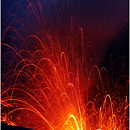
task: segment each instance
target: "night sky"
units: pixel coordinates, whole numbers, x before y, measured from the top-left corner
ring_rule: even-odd
[[[119,31],[126,34],[126,31],[128,34],[128,29],[127,31],[128,25],[128,0],[99,0],[83,0],[69,1],[68,4],[68,8],[67,5],[67,1],[65,0],[63,4],[64,9],[60,0],[56,0],[55,3],[59,17],[59,22],[58,20],[55,11],[54,4],[52,0],[47,0],[44,5],[41,0],[41,2],[43,9],[45,8],[44,12],[44,14],[48,17],[48,21],[47,23],[49,27],[51,26],[55,27],[59,26],[59,24],[62,29],[63,34],[69,34],[70,30],[70,26],[71,18],[72,15],[73,23],[73,32],[77,31],[80,26],[84,29],[84,39],[85,43],[91,41],[96,51],[99,58],[105,58],[102,56],[104,56],[107,50],[111,44],[111,41],[119,39],[120,36]],[[5,11],[9,11],[14,2],[19,2],[19,0],[12,0],[14,1],[6,0],[2,0],[2,19]],[[46,3],[47,8],[44,7]],[[14,8],[13,10],[15,12],[16,12]],[[18,14],[19,16],[22,14]]]

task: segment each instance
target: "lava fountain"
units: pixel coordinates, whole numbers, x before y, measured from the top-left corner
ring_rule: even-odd
[[[5,122],[9,125],[20,126],[37,130],[44,130],[48,129],[57,130],[93,130],[97,129],[104,130],[117,130],[128,129],[128,107],[127,94],[125,97],[121,97],[116,89],[117,81],[113,82],[109,79],[109,75],[105,67],[99,68],[96,64],[96,54],[92,45],[91,44],[85,45],[84,42],[83,28],[79,28],[75,37],[72,34],[66,37],[66,41],[60,41],[58,32],[59,30],[46,29],[46,19],[43,9],[39,0],[37,0],[35,4],[31,3],[31,1],[27,1],[28,4],[23,6],[22,1],[13,5],[11,9],[15,6],[17,6],[19,11],[23,10],[23,15],[26,15],[26,19],[23,19],[14,14],[9,16],[6,24],[8,25],[2,32],[2,72],[1,95],[1,111],[2,109],[1,121]],[[52,0],[55,7],[58,23],[61,24],[55,3],[56,1]],[[114,88],[111,87],[111,83]],[[127,82],[126,89],[128,86]]]

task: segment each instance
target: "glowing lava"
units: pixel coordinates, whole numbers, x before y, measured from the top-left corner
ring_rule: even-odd
[[[3,32],[3,36],[2,45],[3,48],[2,55],[3,70],[2,75],[2,92],[1,96],[2,112],[1,121],[5,122],[10,125],[22,126],[28,128],[36,130],[44,130],[48,129],[57,130],[96,130],[94,129],[103,130],[117,130],[128,129],[128,106],[127,96],[122,98],[116,90],[115,91],[110,87],[110,83],[109,76],[105,67],[99,68],[94,61],[96,59],[96,55],[94,50],[91,44],[87,45],[84,44],[83,35],[83,30],[81,27],[79,30],[76,37],[71,35],[66,38],[68,42],[61,43],[59,39],[60,36],[54,31],[56,39],[49,33],[45,31],[44,34],[41,30],[34,35],[30,34],[24,38],[23,29],[26,33],[26,26],[22,23],[22,19],[18,18],[17,23],[22,26],[13,28],[13,20],[10,24]],[[30,1],[26,11],[29,18],[31,14],[36,15],[40,25],[46,19],[39,20],[40,16],[38,13],[36,6],[33,6]],[[4,43],[8,37],[12,38],[9,43]],[[12,35],[8,36],[8,31],[10,31],[10,27]],[[88,53],[91,49],[92,55],[88,55]],[[41,14],[42,10],[39,4],[40,13]],[[20,43],[20,47],[16,47],[18,43]],[[22,4],[18,4],[20,8]],[[28,19],[29,20],[28,24],[32,21]],[[58,18],[58,12],[57,15]]]

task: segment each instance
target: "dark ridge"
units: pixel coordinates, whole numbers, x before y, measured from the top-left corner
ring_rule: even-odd
[[[8,125],[5,123],[1,122],[1,130],[33,130],[31,129],[25,128],[18,126],[12,126]]]

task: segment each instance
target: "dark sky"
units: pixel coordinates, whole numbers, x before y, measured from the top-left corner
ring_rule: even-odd
[[[124,20],[128,17],[128,0],[78,0],[72,1],[74,0],[68,0],[72,2],[70,2],[68,3],[68,7],[72,13],[70,11],[70,14],[72,14],[78,19],[80,19],[79,23],[82,24],[86,24],[87,20],[89,24],[90,21],[91,22],[95,24],[101,22],[102,22],[106,19],[112,22],[116,27],[120,26]],[[22,0],[2,0],[2,12],[5,11],[9,10],[12,5],[16,2],[20,2]],[[50,6],[50,8],[53,8],[53,0],[47,0],[47,2],[45,2],[47,6]],[[55,0],[55,3],[58,8],[58,6],[60,7],[61,0]],[[64,5],[65,8],[67,4],[67,0],[63,0],[66,1],[63,3]],[[42,0],[41,0],[41,4],[42,2]]]
[[[111,40],[116,39],[118,38],[118,34],[119,30],[123,28],[127,25],[128,25],[128,0],[68,0],[68,8],[67,5],[67,0],[63,0],[64,4],[63,2],[64,10],[61,3],[61,0],[55,0],[55,3],[59,17],[61,26],[64,30],[70,31],[70,18],[72,15],[73,19],[73,24],[74,32],[76,32],[79,27],[83,27],[84,31],[84,38],[85,42],[91,41],[97,53],[98,57],[102,57],[105,53],[106,49],[108,48],[111,43]],[[43,0],[40,0],[44,9],[46,6],[46,10],[44,10],[46,14],[49,14],[48,17],[51,17],[51,21],[54,26],[58,26],[59,24],[56,15],[53,0],[46,0],[48,1]],[[2,0],[2,13],[9,10],[11,6],[15,2],[19,2],[22,0]],[[43,2],[44,1],[44,2],[47,5],[43,5]],[[59,8],[61,8],[61,11],[59,11]]]

